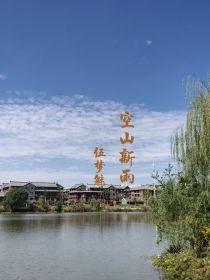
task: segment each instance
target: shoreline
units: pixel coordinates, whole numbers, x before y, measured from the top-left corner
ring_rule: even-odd
[[[151,207],[147,206],[137,206],[125,207],[119,206],[121,207],[115,206],[109,206],[103,207],[100,209],[98,209],[94,207],[90,207],[86,208],[87,207],[76,208],[69,206],[65,206],[62,211],[57,211],[54,209],[50,209],[47,211],[32,211],[28,210],[14,211],[8,211],[4,210],[0,211],[0,214],[28,214],[35,214],[39,213],[41,214],[45,214],[50,213],[48,214],[55,213],[94,213],[92,212],[103,213],[115,212],[118,213],[137,212],[141,213],[146,212],[151,212]]]

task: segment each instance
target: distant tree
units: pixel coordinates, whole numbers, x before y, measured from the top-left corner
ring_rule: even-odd
[[[42,196],[40,196],[36,202],[36,205],[39,207],[44,208],[46,203],[45,202],[44,197]]]
[[[3,204],[6,209],[10,209],[11,211],[15,211],[25,206],[28,198],[28,195],[26,191],[22,188],[14,188],[7,192],[6,194],[3,201]]]
[[[122,197],[121,194],[120,195],[117,191],[114,196],[114,198],[118,203]]]
[[[95,210],[99,211],[101,207],[100,204],[101,204],[99,200],[95,200],[97,199],[93,196],[91,199],[90,204],[91,207],[97,209]]]
[[[101,197],[105,202],[105,203],[109,201],[110,197],[110,191],[107,189],[103,189],[101,193]]]
[[[151,195],[149,191],[147,190],[145,190],[143,194],[143,198],[145,206],[146,204],[147,206],[151,197]]]
[[[60,201],[59,200],[56,204],[55,211],[59,213],[63,211],[63,203]]]
[[[49,206],[45,201],[44,197],[42,196],[40,196],[37,201],[36,204],[37,211],[44,212],[48,212],[49,210]]]

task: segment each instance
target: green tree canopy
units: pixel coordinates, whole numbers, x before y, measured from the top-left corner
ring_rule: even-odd
[[[194,81],[189,87],[193,96],[190,100],[186,119],[186,123],[184,127],[176,131],[172,138],[172,153],[177,163],[178,171],[175,175],[170,165],[166,171],[162,178],[158,177],[159,182],[162,188],[154,201],[153,216],[158,229],[159,238],[166,237],[169,242],[169,246],[177,250],[184,246],[190,246],[196,251],[198,255],[202,253],[208,245],[208,239],[205,233],[210,226],[210,133],[210,89],[206,88],[200,81]]]
[[[7,192],[6,194],[4,198],[4,199],[3,203],[5,208],[12,210],[10,211],[15,211],[21,208],[22,207],[24,207],[27,201],[28,195],[26,191],[22,188],[14,188]]]
[[[209,190],[210,162],[210,91],[206,92],[208,93],[199,92],[199,94],[193,98],[189,105],[189,109],[187,115],[186,124],[184,128],[177,130],[176,134],[172,139],[172,151],[175,158],[182,172],[185,177],[190,179],[193,183],[199,184],[199,188],[202,188],[202,190]]]

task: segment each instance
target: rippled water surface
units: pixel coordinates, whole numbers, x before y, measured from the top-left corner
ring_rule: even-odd
[[[159,273],[152,268],[150,264],[150,256],[158,253],[161,249],[155,244],[156,234],[155,228],[148,213],[72,213],[64,214],[32,214],[0,215],[0,279],[5,280],[116,280],[148,280],[159,279]]]

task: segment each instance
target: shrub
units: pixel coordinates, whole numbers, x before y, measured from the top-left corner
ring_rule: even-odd
[[[195,253],[191,250],[185,250],[175,254],[173,253],[165,253],[158,256],[153,257],[154,261],[153,260],[153,265],[157,268],[163,270],[163,279],[170,280],[205,280],[210,279],[210,259],[208,255],[204,258],[198,258]]]
[[[35,204],[35,211],[42,212],[48,212],[49,210],[49,206],[45,201],[43,197],[39,197],[36,203]]]
[[[63,210],[63,206],[62,202],[57,202],[56,206],[55,207],[55,211],[58,212],[62,212]]]

